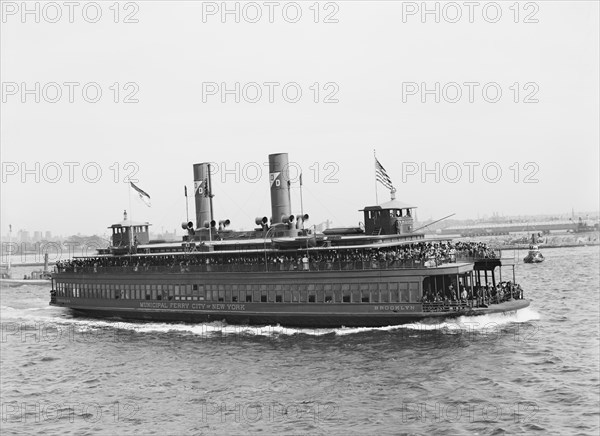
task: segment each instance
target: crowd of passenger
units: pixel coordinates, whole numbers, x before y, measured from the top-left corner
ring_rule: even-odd
[[[473,301],[479,306],[486,306],[489,304],[497,304],[514,299],[523,299],[523,290],[520,284],[516,284],[509,281],[501,281],[494,286],[491,282],[486,285],[475,285],[472,290],[460,283],[457,288],[453,282],[446,289],[436,291],[431,289],[423,291],[423,295],[422,302],[427,303],[444,303],[444,304],[461,302],[466,303]]]
[[[214,252],[209,253],[191,252],[173,254],[106,256],[79,258],[57,262],[57,271],[92,270],[96,272],[105,267],[124,267],[138,271],[150,270],[159,267],[168,269],[197,270],[194,266],[200,266],[205,270],[219,271],[221,266],[251,266],[262,265],[262,269],[288,270],[347,269],[350,265],[354,269],[371,268],[416,267],[420,266],[433,267],[446,263],[451,263],[461,260],[497,258],[496,252],[484,243],[478,242],[417,242],[409,244],[391,247],[355,249],[344,249],[279,251],[257,252],[256,253],[231,251],[226,253]]]

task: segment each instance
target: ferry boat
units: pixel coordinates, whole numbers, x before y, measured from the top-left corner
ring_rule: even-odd
[[[85,316],[196,323],[222,321],[232,324],[310,327],[377,326],[397,325],[421,320],[517,311],[529,305],[515,279],[514,258],[506,259],[481,243],[457,242],[443,238],[431,239],[413,228],[415,206],[397,201],[392,187],[390,201],[362,208],[364,226],[326,229],[321,233],[309,227],[309,214],[292,214],[288,157],[286,153],[269,155],[271,217],[256,217],[253,230],[233,232],[227,219],[217,222],[214,218],[210,163],[193,165],[195,194],[196,221],[181,224],[187,234],[178,242],[149,241],[149,222],[131,222],[125,211],[123,220],[110,226],[112,237],[111,245],[92,256],[75,258],[57,264],[52,280],[50,305],[70,309]],[[512,269],[511,281],[502,281],[502,267]]]

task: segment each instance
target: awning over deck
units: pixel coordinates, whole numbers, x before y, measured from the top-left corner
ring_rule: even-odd
[[[466,273],[472,271],[474,264],[472,263],[452,263],[450,264],[443,264],[439,266],[430,268],[424,268],[419,271],[425,273],[425,270],[428,276],[446,275],[453,275]]]

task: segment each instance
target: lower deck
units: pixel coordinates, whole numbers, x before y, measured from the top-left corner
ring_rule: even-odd
[[[68,297],[75,302],[80,299],[93,300],[118,300],[122,302],[134,300],[211,303],[411,303],[420,303],[426,293],[436,289],[443,293],[449,289],[454,289],[454,295],[448,295],[448,299],[458,300],[460,296],[455,291],[462,289],[472,296],[477,294],[474,287],[477,281],[473,273],[472,264],[462,263],[433,268],[394,270],[348,271],[314,271],[251,273],[244,272],[232,273],[155,272],[122,273],[118,274],[60,273],[54,276],[52,290],[57,297]]]
[[[481,287],[481,271],[474,270],[472,263],[455,263],[431,268],[379,270],[319,271],[283,271],[224,273],[168,272],[74,273],[59,273],[53,279],[51,304],[72,309],[96,316],[110,316],[135,319],[194,322],[224,321],[241,324],[278,324],[292,326],[381,326],[409,322],[427,317],[464,315],[476,311],[480,314],[493,307],[502,309],[509,301],[520,301],[519,306],[524,302],[522,292],[515,287],[499,292],[489,292]]]

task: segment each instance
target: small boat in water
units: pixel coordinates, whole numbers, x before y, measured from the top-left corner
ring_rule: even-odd
[[[25,285],[42,286],[46,285],[49,286],[52,284],[51,279],[51,275],[48,271],[44,270],[45,271],[33,271],[30,275],[26,275],[21,279],[13,278],[9,271],[3,271],[0,277],[0,287],[15,287]]]
[[[532,245],[529,250],[528,255],[523,259],[525,263],[539,263],[543,262],[545,258],[544,257],[537,246],[536,245]]]
[[[25,285],[43,286],[46,285],[50,286],[52,283],[51,279],[52,277],[48,269],[48,253],[45,254],[44,268],[43,270],[33,271],[30,275],[26,275],[21,279],[12,278],[10,256],[8,263],[0,266],[0,287],[15,287]]]
[[[15,287],[24,285],[43,286],[48,285],[46,286],[51,286],[51,278],[43,279],[20,279],[4,278],[0,278],[0,287]]]

